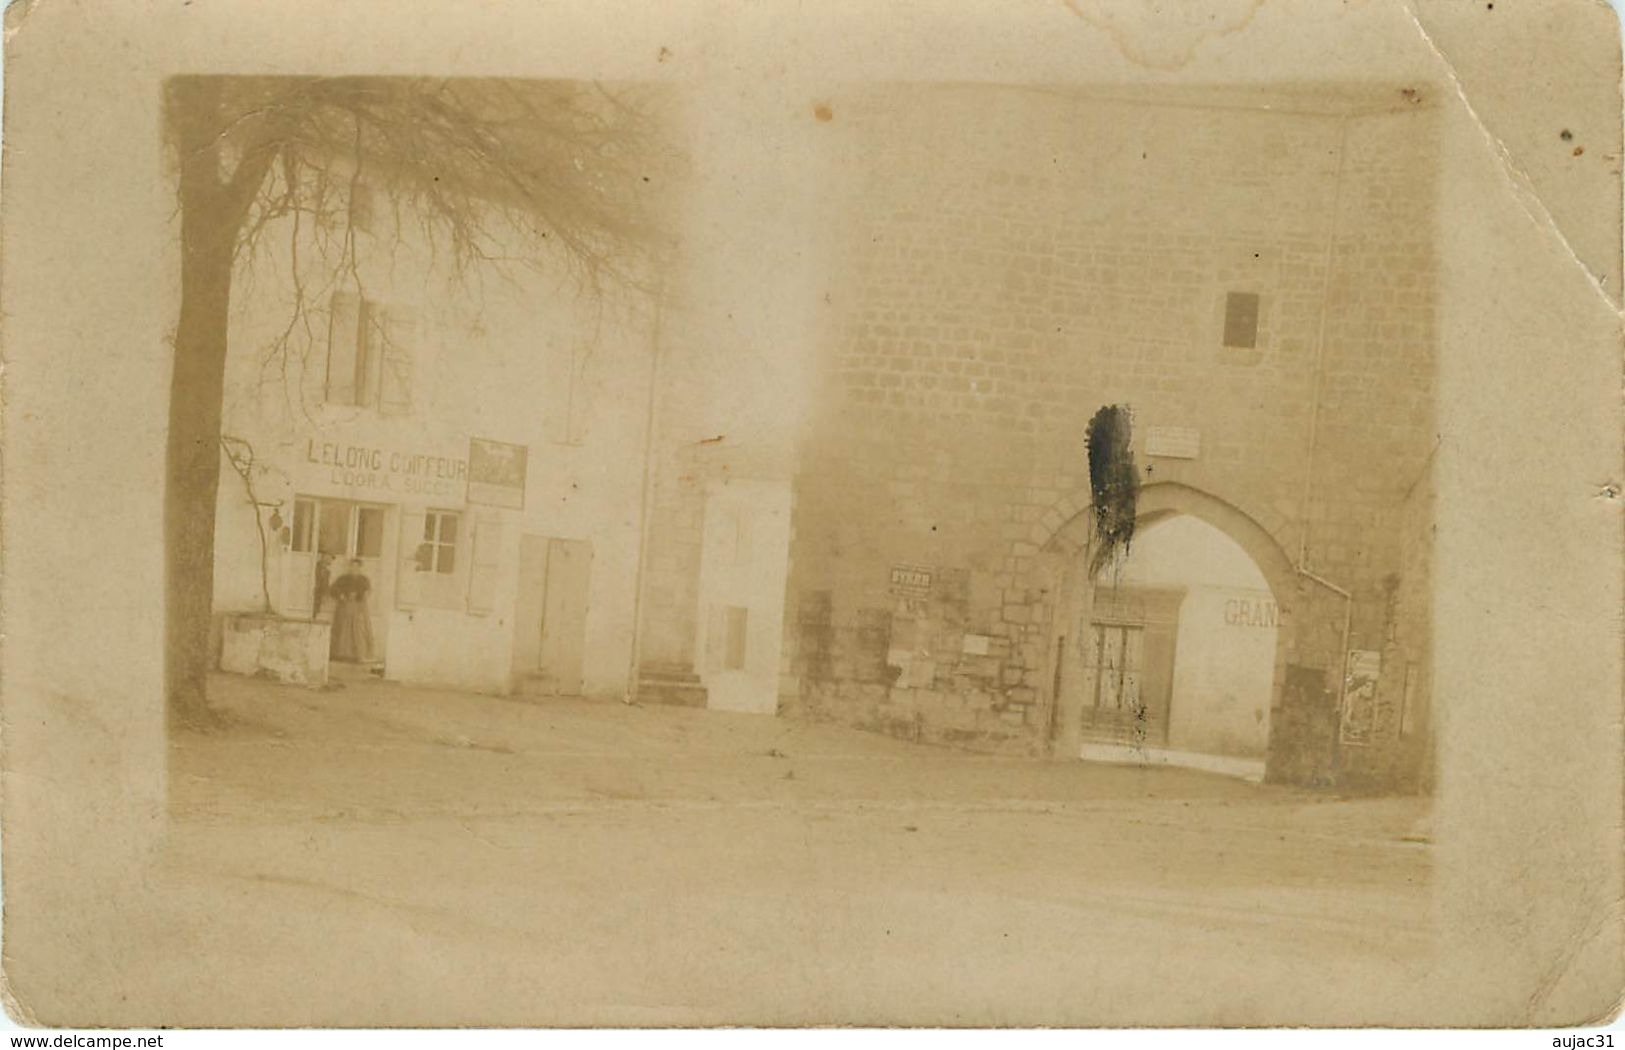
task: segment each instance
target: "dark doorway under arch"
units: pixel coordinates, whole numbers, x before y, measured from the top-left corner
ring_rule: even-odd
[[[1141,760],[1171,760],[1257,778],[1263,777],[1272,717],[1279,708],[1293,628],[1290,607],[1299,579],[1293,564],[1274,537],[1246,513],[1214,495],[1181,483],[1156,483],[1142,488],[1135,525],[1136,543],[1153,544],[1156,528],[1185,519],[1189,536],[1203,535],[1233,552],[1232,563],[1252,567],[1252,576],[1204,579],[1189,566],[1142,574],[1128,586],[1108,577],[1123,567],[1109,562],[1098,579],[1091,575],[1092,521],[1087,495],[1066,500],[1065,518],[1051,533],[1034,537],[1055,568],[1057,604],[1051,637],[1051,745],[1055,755],[1083,756],[1086,744],[1128,749]],[[1231,644],[1247,653],[1247,674],[1223,674],[1224,654],[1210,652],[1205,659],[1222,670],[1208,675],[1208,688],[1221,691],[1213,706],[1239,708],[1225,716],[1191,711],[1183,732],[1176,729],[1182,610],[1192,591],[1179,583],[1181,576],[1204,590],[1195,614],[1212,614],[1213,588],[1233,590],[1218,606],[1222,626],[1240,629]],[[1268,646],[1267,692],[1261,700],[1254,691],[1261,676],[1254,651],[1263,640]],[[1244,678],[1254,682],[1227,701],[1222,690]],[[1248,737],[1242,720],[1256,712],[1258,733]],[[1102,687],[1103,676],[1118,674],[1117,685]],[[1222,625],[1226,600],[1233,623]],[[1224,642],[1204,640],[1209,649],[1222,649]],[[1116,709],[1103,714],[1103,700]],[[1192,679],[1187,653],[1186,680]]]

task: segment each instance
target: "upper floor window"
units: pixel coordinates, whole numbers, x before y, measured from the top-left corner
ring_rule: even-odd
[[[348,292],[336,292],[332,298],[324,399],[327,403],[372,408],[389,415],[410,412],[414,322],[406,312]]]
[[[1260,309],[1260,297],[1258,293],[1248,292],[1228,292],[1225,301],[1223,335],[1223,347],[1237,349],[1255,349],[1258,345]]]

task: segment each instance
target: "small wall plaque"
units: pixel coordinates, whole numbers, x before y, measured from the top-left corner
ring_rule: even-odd
[[[1198,457],[1200,448],[1200,432],[1194,428],[1153,426],[1147,429],[1146,446],[1146,455],[1156,457],[1183,459],[1194,459]]]

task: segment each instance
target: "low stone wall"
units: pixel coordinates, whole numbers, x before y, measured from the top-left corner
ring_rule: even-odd
[[[320,687],[327,682],[330,647],[330,625],[324,622],[292,619],[263,614],[228,614],[220,618],[220,669],[226,672],[272,678],[284,683]]]
[[[821,683],[803,682],[796,709],[780,713],[807,721],[835,723],[906,740],[987,753],[1035,758],[1044,754],[1043,740],[1016,715],[1009,714],[992,694],[964,694],[949,690],[895,687],[882,684],[839,681]]]

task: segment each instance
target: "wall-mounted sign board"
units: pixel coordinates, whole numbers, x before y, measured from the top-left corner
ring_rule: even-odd
[[[523,509],[527,467],[527,447],[477,438],[470,440],[468,467],[468,489],[467,498],[469,502],[519,509]]]
[[[1151,426],[1146,433],[1146,455],[1156,457],[1182,459],[1196,459],[1200,451],[1200,432],[1193,428],[1162,426]]]
[[[907,597],[924,597],[930,593],[933,579],[933,568],[914,565],[896,565],[891,568],[890,575],[889,589],[892,594]]]

